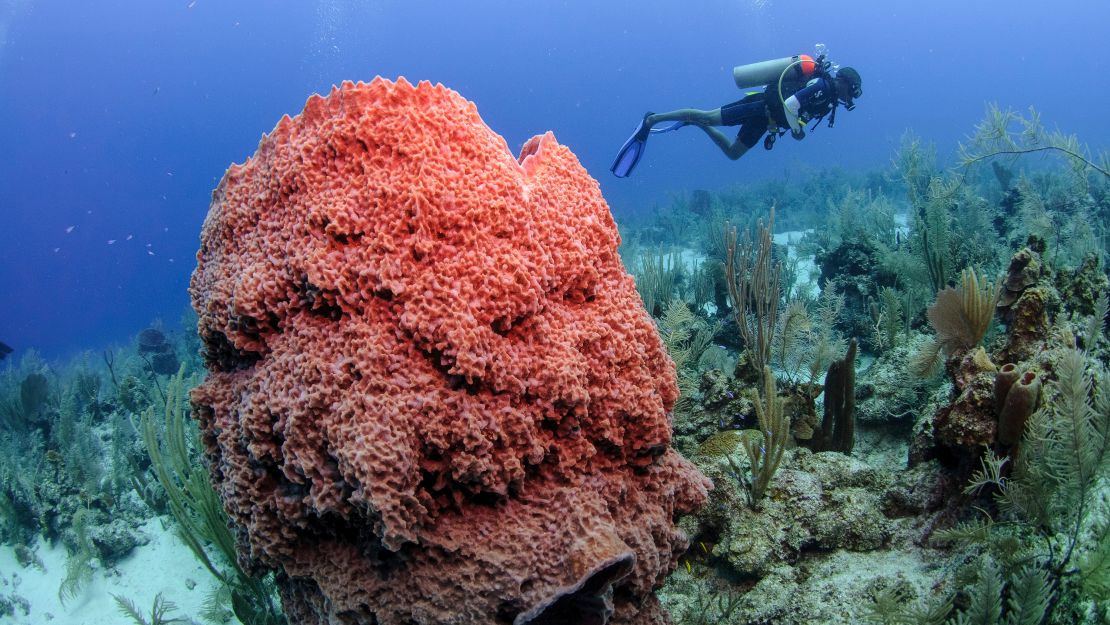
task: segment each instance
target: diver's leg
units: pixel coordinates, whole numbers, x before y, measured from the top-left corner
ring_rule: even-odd
[[[718,129],[708,126],[699,126],[714,142],[730,160],[736,160],[740,158],[756,145],[767,130],[768,125],[765,114],[758,114],[737,119],[736,117],[728,113],[730,109],[726,108],[725,122],[729,125],[741,125],[735,139],[730,138]]]
[[[705,132],[730,160],[736,160],[743,156],[751,147],[744,144],[740,137],[733,140],[716,128],[704,125],[697,126]]]
[[[645,116],[645,122],[649,127],[658,123],[670,121],[675,121],[684,122],[701,126],[721,124],[721,114],[720,109],[706,110],[687,108],[661,113],[656,113]]]

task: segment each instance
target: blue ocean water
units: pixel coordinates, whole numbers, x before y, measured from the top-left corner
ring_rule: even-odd
[[[285,2],[195,0],[94,2],[3,0],[0,14],[0,341],[54,358],[128,338],[157,318],[172,327],[188,306],[186,289],[211,191],[229,163],[244,161],[281,116],[299,112],[308,96],[342,80],[369,80],[376,75],[442,82],[476,102],[484,119],[515,150],[532,135],[552,129],[599,181],[614,212],[630,214],[667,201],[668,193],[790,177],[836,165],[853,170],[886,165],[907,128],[949,154],[982,116],[988,101],[1022,110],[1035,105],[1046,121],[1096,147],[1110,143],[1110,130],[1098,115],[1109,90],[1104,42],[1110,4],[1092,0],[1055,3],[1022,1],[841,2],[710,1],[697,4],[662,2],[442,2],[359,1]],[[860,69],[866,91],[855,112],[839,114],[837,126],[730,163],[699,132],[680,132],[653,139],[637,172],[625,181],[608,174],[610,160],[645,111],[686,107],[712,108],[739,98],[729,72],[733,65],[811,51],[816,42],[826,43],[834,60]]]

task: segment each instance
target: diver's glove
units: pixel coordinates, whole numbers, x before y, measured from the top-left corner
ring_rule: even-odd
[[[804,125],[799,118],[800,103],[796,97],[792,95],[784,101],[784,113],[791,130],[791,136],[797,140],[802,140],[805,136],[805,129]]]

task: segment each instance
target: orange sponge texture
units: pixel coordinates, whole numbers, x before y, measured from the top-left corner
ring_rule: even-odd
[[[674,369],[617,253],[619,235],[598,187],[571,152],[549,133],[532,138],[514,159],[503,139],[484,124],[473,104],[443,86],[376,79],[368,84],[345,83],[325,97],[313,96],[299,116],[283,118],[246,163],[230,167],[213,195],[190,288],[210,374],[192,395],[214,481],[237,528],[244,562],[277,569],[287,610],[295,623],[523,623],[569,592],[612,593],[613,622],[663,622],[665,618],[651,595],[687,544],[672,515],[701,505],[708,482],[670,448],[670,412],[677,395]],[[604,589],[582,583],[606,567]]]

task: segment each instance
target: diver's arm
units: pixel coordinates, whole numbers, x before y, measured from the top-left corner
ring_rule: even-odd
[[[784,111],[786,119],[791,129],[792,134],[795,138],[799,139],[804,137],[804,129],[799,119],[799,113],[804,104],[809,102],[809,100],[827,88],[824,79],[821,79],[801,89],[794,94],[784,100]]]
[[[784,111],[786,119],[790,127],[793,136],[797,138],[801,135],[804,136],[804,131],[800,123],[798,114],[801,108],[801,103],[795,94],[787,98],[784,102]]]

